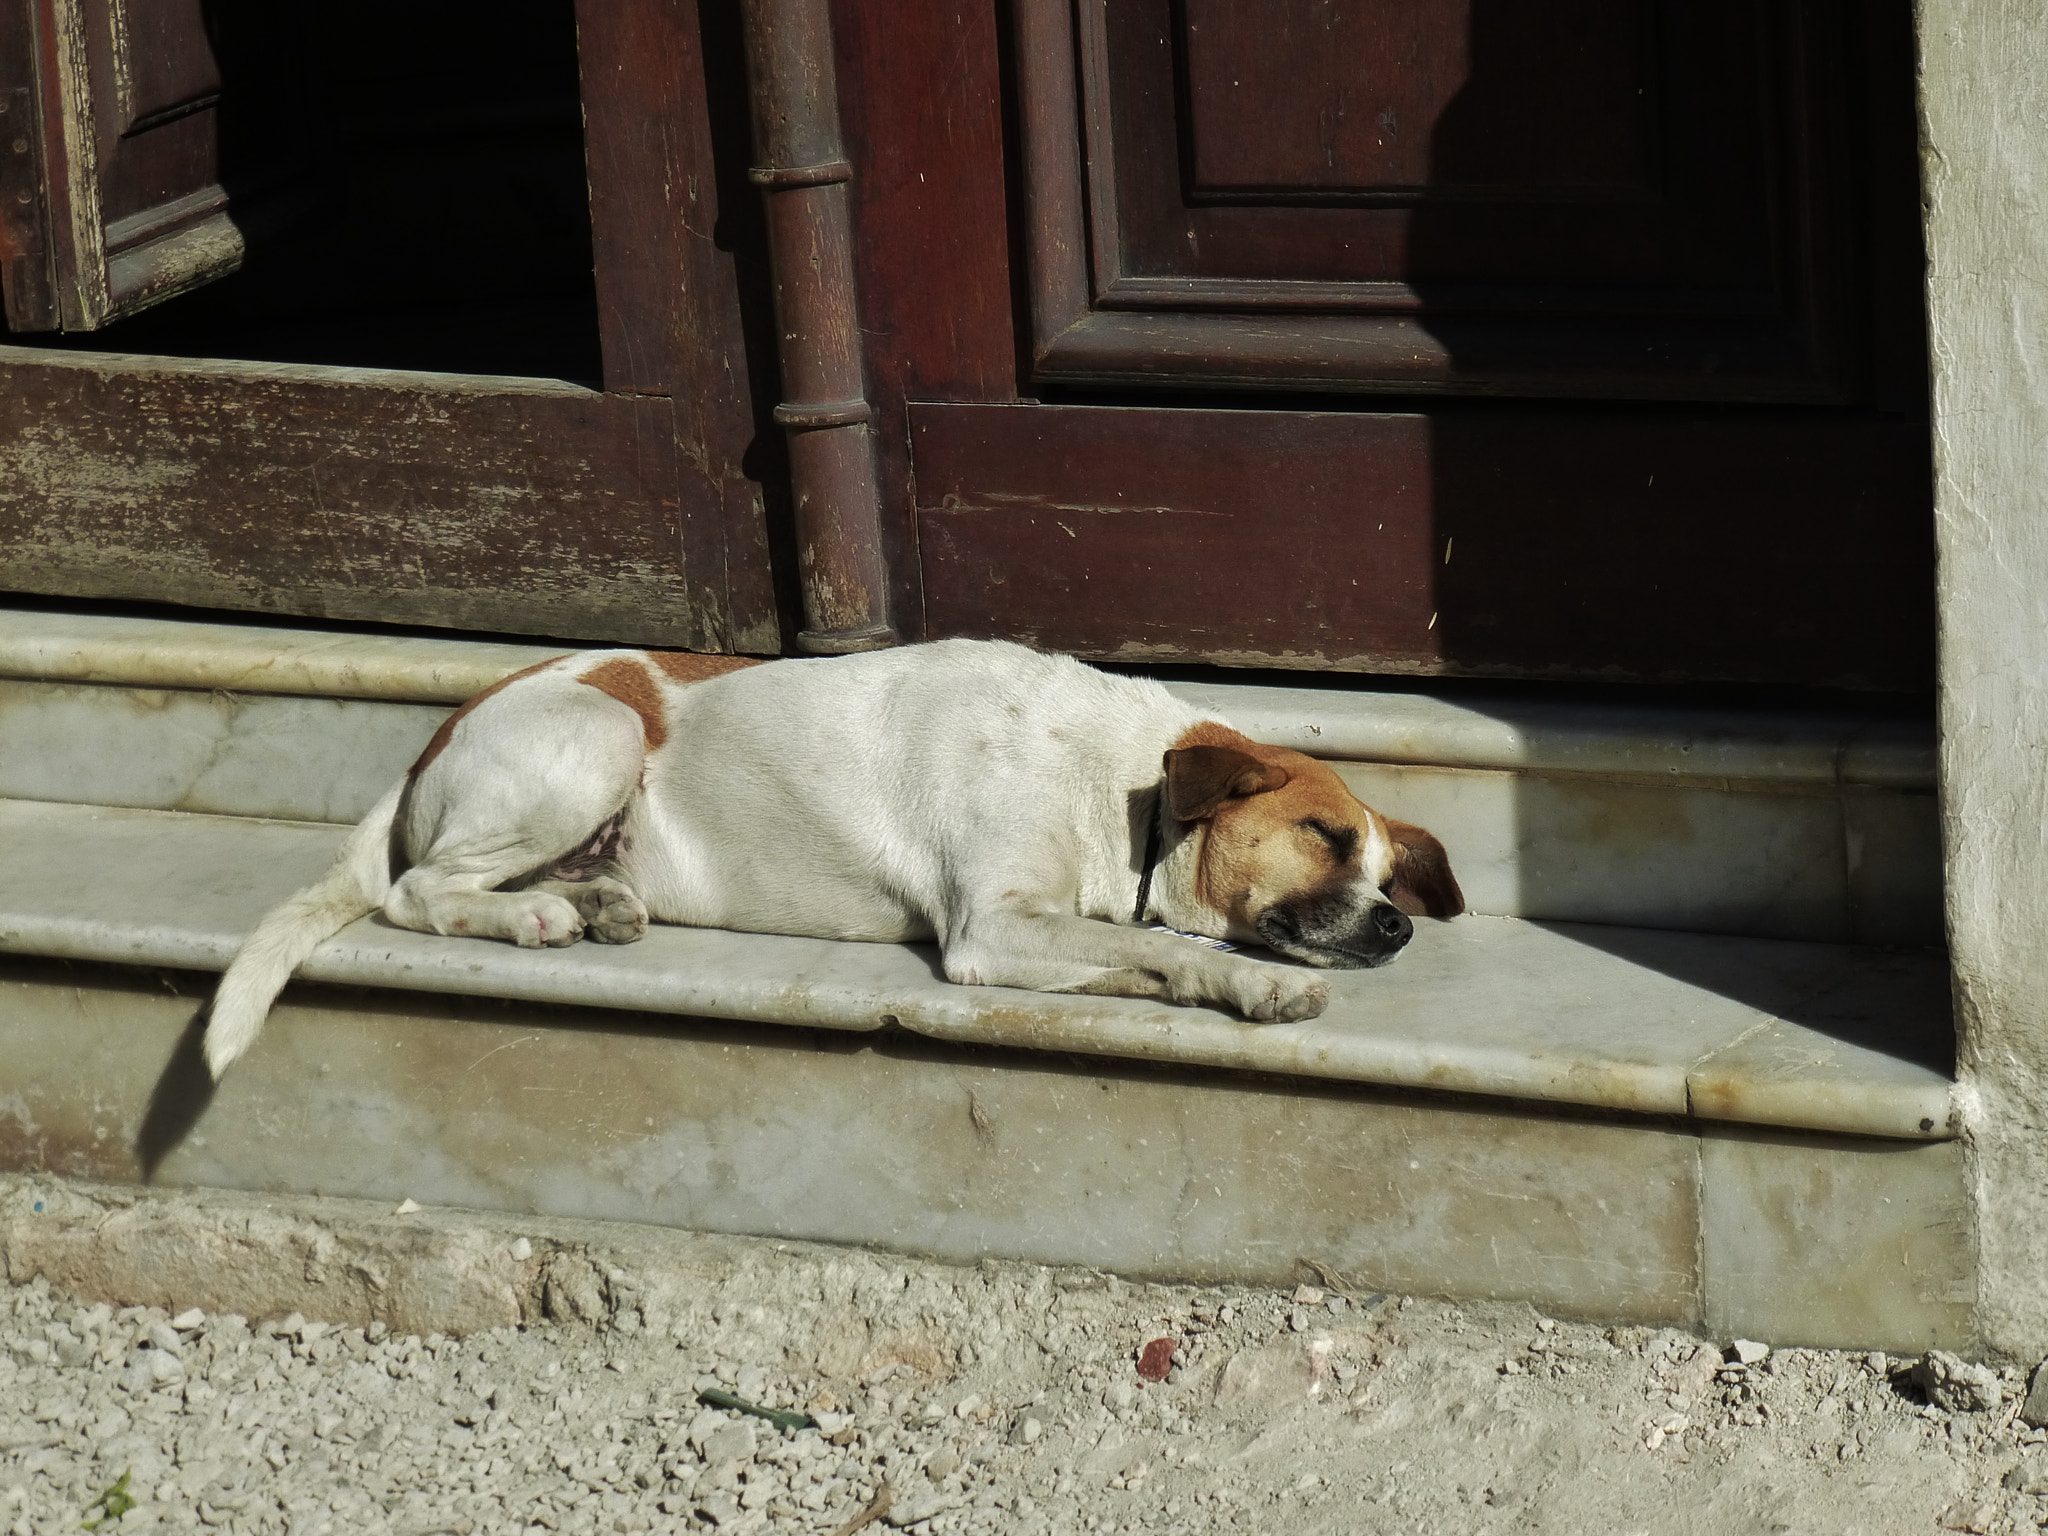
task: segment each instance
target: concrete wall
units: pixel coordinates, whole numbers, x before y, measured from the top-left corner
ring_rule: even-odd
[[[1942,793],[1948,900],[1964,1072],[1977,1097],[1972,1146],[1979,1215],[1981,1340],[1990,1349],[2038,1359],[2048,1348],[2048,900],[2048,5],[2041,0],[1921,0],[1923,130],[1936,431],[1941,660]]]

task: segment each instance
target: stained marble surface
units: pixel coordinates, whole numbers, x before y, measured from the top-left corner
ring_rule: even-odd
[[[1472,911],[1489,914],[1829,942],[1934,946],[1943,941],[1939,828],[1932,794],[1860,787],[1763,785],[1753,781],[1653,783],[1595,777],[1345,762],[1333,765],[1357,796],[1380,811],[1425,826],[1444,842]]]
[[[168,1119],[190,1051],[179,1042],[203,996],[199,988],[103,967],[60,967],[0,957],[0,1016],[7,1020],[0,1079],[0,1164],[113,1181],[138,1180],[146,1147],[160,1183],[403,1200],[887,1247],[968,1264],[990,1257],[1095,1267],[1130,1277],[1294,1286],[1305,1254],[1375,1291],[1524,1299],[1552,1314],[1697,1327],[1699,1315],[1699,1133],[1676,1122],[1529,1112],[1522,1103],[1455,1101],[981,1049],[966,1052],[899,1034],[846,1036],[686,1019],[659,1020],[484,1000],[304,987],[287,994],[259,1045],[202,1104]],[[1766,1313],[1744,1318],[1744,1332],[1785,1341]]]
[[[1294,1025],[1249,1025],[1213,1010],[949,985],[928,950],[658,927],[640,945],[539,951],[397,931],[373,915],[318,949],[302,973],[316,981],[852,1030],[899,1026],[940,1039],[1598,1106],[1635,1112],[1801,1125],[1872,1135],[1939,1139],[1953,1134],[1945,968],[1936,955],[1481,917],[1423,924],[1407,953],[1380,971],[1331,973],[1332,1005],[1323,1018]],[[12,800],[0,804],[0,952],[209,970],[221,968],[257,915],[322,869],[341,835],[339,828]]]
[[[1805,784],[1854,783],[1891,788],[1931,790],[1936,774],[1932,722],[1874,710],[1679,708],[1612,701],[1592,702],[1466,689],[1442,693],[1175,682],[1168,687],[1199,707],[1215,709],[1252,737],[1321,757],[1380,762],[1713,781],[1744,780]]]
[[[1850,783],[1926,791],[1935,782],[1932,723],[1871,710],[1672,708],[1545,699],[1525,694],[1332,687],[1291,687],[1174,682],[1170,689],[1259,739],[1324,757],[1377,762],[1705,780],[1743,779],[1806,784]],[[0,608],[0,677],[457,704],[504,675],[560,652],[543,647],[432,638],[347,634],[268,624],[228,625]]]
[[[329,631],[259,623],[227,625],[107,615],[65,614],[0,607],[0,677],[174,688],[458,704],[511,672],[562,653],[561,648]]]
[[[1337,769],[1366,803],[1432,829],[1446,844],[1474,913],[1822,941],[1929,945],[1941,942],[1939,840],[1932,795],[1869,787],[1627,779],[1343,761]],[[447,705],[0,679],[0,796],[351,823],[407,768],[445,715]]]
[[[1752,1337],[1838,1348],[1883,1350],[1906,1357],[1974,1334],[1977,1288],[1973,1263],[1972,1208],[1963,1142],[1912,1143],[1813,1138],[1728,1126],[1707,1129],[1701,1140],[1701,1270],[1708,1337]],[[1759,1317],[1770,1318],[1774,1333],[1744,1332]]]
[[[134,688],[0,679],[0,797],[342,823],[355,823],[417,757],[449,710],[443,705],[186,690]]]

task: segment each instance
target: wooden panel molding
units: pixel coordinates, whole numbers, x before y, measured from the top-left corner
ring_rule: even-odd
[[[1191,203],[1274,204],[1283,202],[1413,204],[1437,200],[1565,203],[1641,201],[1655,194],[1656,144],[1652,13],[1636,0],[1552,0],[1541,6],[1495,6],[1482,24],[1449,25],[1442,0],[1298,0],[1251,6],[1236,0],[1183,0],[1171,36],[1181,52],[1187,196]],[[1460,132],[1458,98],[1471,81],[1473,33],[1484,30],[1488,52],[1521,64],[1488,83],[1495,115],[1516,122],[1517,133]]]
[[[190,0],[14,0],[0,11],[21,10],[33,34],[34,84],[40,121],[42,232],[54,256],[54,304],[10,307],[9,323],[14,330],[93,330],[238,269],[243,263],[250,226],[283,216],[283,210],[246,182],[231,214],[222,166],[218,118],[223,86],[202,6]],[[271,146],[282,162],[290,147],[279,140]]]
[[[1014,10],[1033,323],[1031,370],[1039,383],[1101,388],[1258,389],[1764,403],[1851,404],[1866,387],[1871,230],[1857,170],[1865,86],[1900,61],[1864,45],[1865,15],[1835,0],[1724,4],[1700,0],[1566,0],[1539,7],[1489,0],[1449,7],[1426,0],[1017,0]]]

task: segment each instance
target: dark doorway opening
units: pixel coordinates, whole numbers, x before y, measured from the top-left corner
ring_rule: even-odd
[[[282,7],[260,0],[203,0],[205,30],[220,68],[219,166],[248,254],[238,271],[95,331],[12,336],[16,343],[90,351],[597,381],[602,377],[572,0],[360,0],[344,7]]]

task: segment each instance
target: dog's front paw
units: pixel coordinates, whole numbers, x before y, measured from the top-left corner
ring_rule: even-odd
[[[1255,973],[1241,979],[1238,989],[1237,1006],[1247,1019],[1257,1022],[1294,1022],[1319,1016],[1328,1005],[1328,987],[1325,981],[1292,968],[1255,962]]]
[[[513,925],[512,940],[520,947],[563,947],[573,944],[583,937],[586,924],[574,905],[558,896],[536,892],[527,907],[517,915]]]

